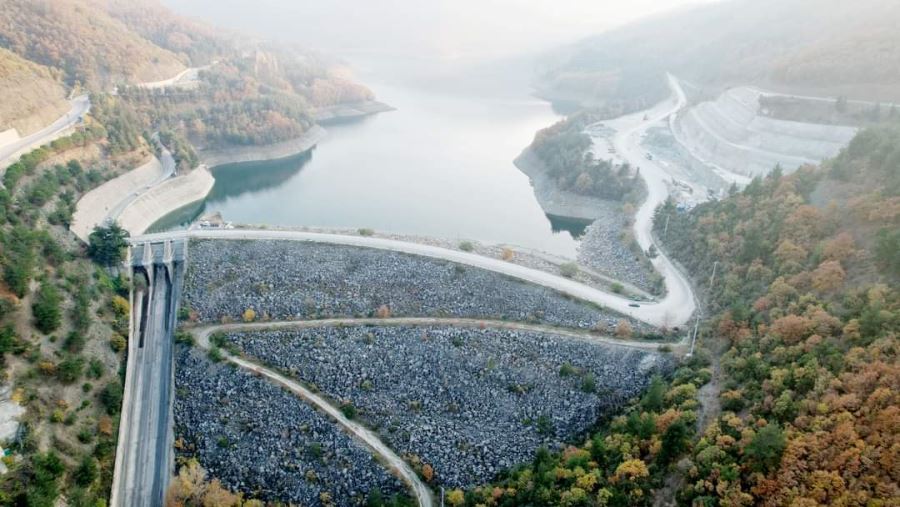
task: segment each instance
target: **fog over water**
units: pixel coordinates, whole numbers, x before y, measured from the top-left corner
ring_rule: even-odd
[[[190,0],[169,3],[174,8],[221,25],[321,49],[346,61],[358,78],[398,110],[345,125],[328,126],[329,134],[308,159],[216,171],[217,184],[203,212],[221,211],[226,219],[241,223],[341,227],[369,227],[384,231],[515,244],[567,256],[576,254],[577,240],[567,231],[556,232],[537,202],[527,177],[514,166],[513,159],[530,143],[536,131],[561,119],[547,103],[530,95],[535,51],[685,1],[637,1],[626,8],[619,2],[534,2],[524,6],[508,0],[445,2],[335,0],[330,2]],[[605,11],[615,12],[615,18],[603,16]]]

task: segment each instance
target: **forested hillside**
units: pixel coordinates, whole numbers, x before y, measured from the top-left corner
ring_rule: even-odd
[[[596,115],[589,113],[579,113],[557,123],[538,132],[530,148],[547,170],[549,176],[555,180],[557,188],[588,196],[617,201],[638,202],[643,189],[639,174],[633,173],[628,165],[615,166],[608,160],[596,159],[591,150],[592,140],[584,131],[585,127],[597,120]]]
[[[128,29],[125,25],[100,9],[93,8],[91,2],[84,0],[6,0],[0,10],[0,46],[5,47],[30,61],[62,71],[67,85],[79,83],[94,89],[109,89],[120,82],[151,81],[169,78],[186,67],[174,54],[157,46]]]
[[[68,105],[65,100],[66,92],[56,75],[49,69],[32,63],[7,50],[0,48],[0,131],[10,128],[16,128],[21,136],[27,135],[49,124],[68,110]]]
[[[83,244],[68,230],[75,204],[82,194],[139,163],[149,155],[143,141],[128,153],[113,154],[108,151],[108,135],[116,130],[92,122],[72,134],[25,155],[5,171],[0,196],[0,375],[3,379],[5,411],[18,405],[24,408],[18,431],[4,445],[4,472],[0,479],[0,505],[53,506],[64,496],[66,505],[81,506],[105,505],[110,490],[122,393],[122,360],[129,325],[128,281],[104,264],[91,261]],[[122,252],[113,244],[114,257]]]
[[[707,306],[697,355],[684,363],[669,382],[657,379],[645,395],[620,416],[602,423],[587,440],[558,452],[540,451],[534,462],[503,474],[496,483],[468,491],[452,491],[446,496],[450,505],[635,506],[676,499],[683,505],[725,506],[756,505],[809,505],[886,506],[900,503],[900,353],[897,342],[900,320],[900,127],[890,126],[863,131],[840,156],[818,168],[808,167],[784,178],[778,171],[721,201],[706,203],[687,213],[678,211],[672,202],[660,209],[658,217],[669,217],[667,234],[663,231],[666,220],[656,219],[656,231],[668,251],[690,272]]]
[[[722,341],[728,349],[722,358],[722,415],[708,426],[693,450],[682,498],[710,505],[892,505],[900,501],[900,366],[896,339],[900,328],[900,155],[900,127],[880,127],[862,132],[840,156],[817,169],[806,168],[791,176],[755,180],[746,190],[724,201],[706,204],[689,214],[678,214],[671,205],[660,212],[670,217],[667,246],[703,287],[717,262],[719,273],[705,296],[712,317],[707,342]]]
[[[819,95],[843,95],[876,101],[900,101],[900,60],[891,56],[900,42],[900,36],[895,28],[900,21],[900,4],[891,0],[864,0],[853,2],[838,0],[726,0],[638,22],[584,41],[554,55],[547,64],[539,83],[541,93],[555,101],[611,109],[611,117],[624,110],[638,110],[667,96],[664,75],[669,72],[700,86],[714,89],[737,84],[752,84]]]
[[[67,109],[61,99],[67,88],[92,91],[93,115],[103,124],[114,122],[117,126],[110,140],[113,153],[134,149],[144,131],[167,130],[204,148],[267,144],[299,137],[312,125],[315,109],[345,103],[361,102],[375,98],[370,90],[348,78],[337,64],[297,48],[254,41],[245,36],[229,33],[177,16],[155,0],[9,0],[0,11],[0,49],[9,49],[0,53],[2,97],[8,97],[0,107],[0,131],[16,125],[31,131],[50,123]],[[188,65],[203,68],[189,85],[170,88],[146,88],[134,85],[173,78]]]

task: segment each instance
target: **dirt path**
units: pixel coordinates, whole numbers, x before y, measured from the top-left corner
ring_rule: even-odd
[[[432,507],[434,502],[431,491],[406,462],[385,444],[380,439],[375,433],[361,425],[347,418],[339,409],[320,396],[314,393],[299,383],[265,367],[239,357],[233,356],[224,351],[223,356],[229,361],[242,368],[260,375],[270,381],[290,391],[326,414],[352,435],[356,437],[372,450],[392,472],[409,485],[420,507]],[[214,331],[219,330],[226,326],[211,326],[200,330],[195,335],[201,348],[210,349],[209,335]]]
[[[508,321],[458,318],[399,317],[397,318],[343,318],[296,321],[276,321],[245,323],[217,324],[190,328],[189,330],[205,337],[216,331],[242,331],[276,329],[303,329],[344,326],[404,326],[409,327],[440,326],[485,329],[509,329],[550,334],[572,338],[597,344],[638,349],[650,351],[658,351],[660,347],[667,346],[676,354],[686,353],[689,343],[686,337],[679,342],[666,342],[626,340],[599,335],[586,331],[542,325]]]

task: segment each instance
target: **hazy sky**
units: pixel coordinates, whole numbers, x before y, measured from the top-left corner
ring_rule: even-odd
[[[451,59],[462,57],[493,57],[550,48],[649,15],[677,7],[712,0],[163,0],[170,6],[181,12],[228,27],[254,31],[265,36],[295,41],[312,48],[338,53],[369,51],[416,56],[429,54]]]

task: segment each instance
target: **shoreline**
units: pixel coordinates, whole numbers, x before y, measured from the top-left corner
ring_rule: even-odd
[[[302,136],[288,141],[262,146],[232,148],[201,154],[201,165],[188,174],[170,179],[148,190],[122,211],[119,224],[133,236],[143,234],[167,215],[200,202],[207,198],[215,184],[214,169],[218,166],[269,161],[294,157],[312,150],[326,135],[328,131],[316,124]]]
[[[213,187],[215,180],[208,168],[204,166],[200,166],[186,175],[171,178],[143,193],[123,210],[119,218],[120,225],[133,236],[143,234],[149,227],[163,216],[175,210],[206,198]]]
[[[148,161],[137,167],[106,182],[84,194],[77,202],[70,229],[78,237],[86,243],[94,227],[103,223],[109,213],[120,203],[123,196],[131,195],[148,186],[164,175],[164,169],[158,157],[152,156]]]
[[[317,124],[325,125],[345,122],[370,116],[380,113],[395,111],[395,108],[385,103],[374,100],[355,103],[337,104],[332,106],[321,108],[314,113],[313,116]]]
[[[538,202],[545,214],[560,218],[591,223],[604,215],[609,208],[609,201],[599,198],[581,195],[559,189],[547,174],[546,167],[533,152],[529,145],[514,161],[514,165],[524,174],[528,176]]]
[[[210,150],[198,151],[201,163],[211,168],[224,165],[277,160],[292,157],[303,153],[313,148],[327,135],[327,131],[319,125],[315,125],[298,138],[272,144],[259,146],[240,146]]]

